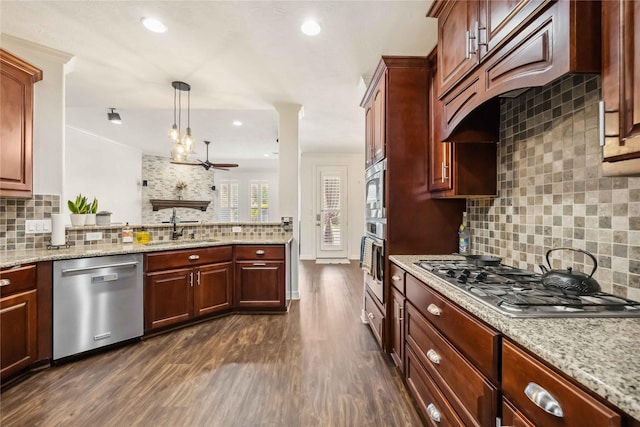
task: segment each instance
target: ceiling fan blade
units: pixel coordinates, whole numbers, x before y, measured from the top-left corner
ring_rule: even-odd
[[[228,171],[231,169],[220,167],[212,166],[212,168],[216,170]]]
[[[240,166],[238,164],[224,163],[210,163],[213,167],[226,168],[232,168]]]
[[[188,162],[174,161],[170,161],[171,164],[185,165],[188,166],[200,166],[201,164],[202,163],[194,162]]]

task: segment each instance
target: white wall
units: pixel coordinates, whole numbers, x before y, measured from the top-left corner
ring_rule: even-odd
[[[62,195],[64,186],[63,181],[65,141],[64,128],[65,93],[65,74],[71,69],[69,62],[72,58],[72,55],[8,35],[0,34],[2,47],[13,54],[39,68],[43,71],[43,79],[35,84],[34,89],[33,155],[33,188],[34,194],[53,194]]]
[[[348,258],[353,259],[359,259],[360,240],[364,232],[364,154],[333,154],[303,153],[301,157],[300,175],[301,197],[301,208],[300,217],[301,221],[300,240],[300,259],[316,259],[316,248],[317,230],[315,218],[317,211],[316,204],[318,187],[316,180],[318,166],[330,166],[343,165],[347,166],[348,181],[347,186],[348,226]]]
[[[91,200],[96,197],[99,203],[98,210],[106,210],[112,212],[111,221],[134,224],[141,224],[141,195],[142,155],[141,151],[107,139],[102,138],[68,126],[66,130],[65,171],[65,183],[62,201],[61,212],[68,213],[66,206],[67,200],[73,198],[80,192]]]

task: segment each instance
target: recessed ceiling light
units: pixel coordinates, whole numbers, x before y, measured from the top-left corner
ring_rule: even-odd
[[[167,27],[160,21],[154,18],[142,18],[141,21],[144,26],[149,30],[153,32],[159,33],[163,33],[167,31]]]
[[[232,124],[235,126],[242,126],[243,123],[242,122],[238,120],[234,120]]]
[[[266,153],[262,156],[267,157],[269,157],[269,155],[270,154]]]
[[[314,20],[308,20],[303,23],[301,27],[301,31],[305,34],[310,36],[314,36],[320,33],[321,29],[320,25]]]

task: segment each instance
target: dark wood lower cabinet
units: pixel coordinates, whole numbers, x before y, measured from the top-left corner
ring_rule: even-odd
[[[285,278],[284,261],[267,261],[258,260],[254,261],[236,261],[236,285],[235,306],[238,308],[262,308],[266,309],[271,308],[285,308]]]
[[[185,321],[191,317],[193,310],[193,294],[192,290],[193,280],[193,268],[186,268],[163,272],[145,273],[145,317],[145,331],[164,327]]]
[[[404,370],[404,341],[405,333],[404,329],[405,321],[405,299],[403,294],[392,285],[390,294],[391,298],[391,310],[392,308],[391,320],[392,324],[390,328],[391,336],[389,340],[389,349],[391,357],[402,373]]]
[[[196,284],[194,288],[194,316],[201,316],[232,308],[232,262],[227,262],[200,267],[196,268]]]
[[[27,292],[16,294],[0,299],[0,381],[28,367],[36,361],[37,357],[37,290],[32,290]]]

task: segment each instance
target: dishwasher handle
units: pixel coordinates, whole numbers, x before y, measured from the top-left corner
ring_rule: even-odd
[[[61,270],[62,274],[77,272],[88,271],[104,268],[124,267],[131,266],[135,266],[140,263],[137,261],[133,261],[131,262],[127,262],[107,264],[74,268],[65,269]]]

